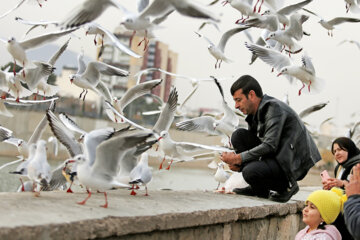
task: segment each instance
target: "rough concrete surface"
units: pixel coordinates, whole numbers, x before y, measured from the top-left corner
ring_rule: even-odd
[[[145,197],[141,192],[135,196],[129,195],[129,190],[117,190],[108,192],[109,208],[105,209],[100,207],[104,202],[104,194],[94,193],[85,205],[79,205],[75,203],[82,200],[88,195],[85,193],[41,192],[40,197],[35,197],[33,193],[0,193],[0,239],[93,239],[98,238],[121,239],[194,239],[200,237],[200,239],[239,239],[239,237],[250,236],[245,239],[293,239],[301,224],[300,212],[303,207],[303,201],[314,188],[304,188],[287,203],[277,203],[264,199],[235,195],[221,194],[210,192],[180,191],[153,191],[149,197]]]

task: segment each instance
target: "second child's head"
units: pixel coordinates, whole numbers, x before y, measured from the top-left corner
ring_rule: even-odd
[[[334,222],[339,214],[343,208],[343,204],[346,199],[346,196],[342,194],[342,190],[333,188],[332,190],[318,190],[311,193],[308,197],[305,203],[306,205],[303,211],[303,222],[308,225],[309,225],[311,229],[315,229],[320,228],[326,224],[330,224]]]

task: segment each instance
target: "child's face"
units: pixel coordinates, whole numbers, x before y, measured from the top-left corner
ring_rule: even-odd
[[[308,225],[311,227],[309,228],[317,228],[319,224],[323,221],[321,217],[320,213],[315,205],[309,201],[308,202],[307,200],[306,205],[302,212],[303,214],[303,222]]]

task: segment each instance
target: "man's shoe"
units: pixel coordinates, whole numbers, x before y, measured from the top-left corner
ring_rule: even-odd
[[[233,191],[234,192],[237,194],[241,195],[250,196],[257,196],[256,194],[251,187],[252,186],[247,186],[249,187],[241,188],[234,188]]]
[[[292,187],[283,192],[278,193],[278,192],[273,193],[270,197],[269,199],[273,201],[280,202],[284,203],[285,202],[289,201],[292,196],[296,194],[299,190],[299,187],[297,183],[295,183]]]

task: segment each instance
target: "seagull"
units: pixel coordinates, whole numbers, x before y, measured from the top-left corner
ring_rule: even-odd
[[[101,35],[103,39],[106,36],[109,40],[110,38],[111,45],[115,46],[116,47],[121,51],[133,57],[137,58],[141,58],[143,56],[141,56],[136,53],[119,41],[119,40],[115,35],[105,28],[98,24],[94,22],[93,22],[86,24],[86,35],[95,35],[94,40],[95,45],[97,45],[96,36]],[[101,45],[103,45],[103,40],[102,38]]]
[[[71,38],[69,38],[59,49],[47,62],[39,62],[35,61],[32,63],[37,66],[34,68],[26,68],[21,70],[20,73],[22,73],[22,71],[26,71],[27,74],[20,74],[20,76],[16,76],[23,82],[26,83],[30,90],[35,93],[35,101],[38,94],[42,94],[41,95],[48,97],[54,96],[58,91],[60,87],[52,85],[46,83],[48,79],[53,72],[55,68],[54,66],[59,57],[64,53],[68,46],[69,42]]]
[[[177,130],[187,131],[191,131],[204,132],[213,135],[220,135],[227,136],[229,139],[236,128],[239,124],[239,120],[237,116],[231,108],[227,104],[224,98],[223,90],[220,84],[217,79],[213,77],[213,79],[219,90],[222,97],[222,103],[224,114],[222,118],[218,120],[213,117],[209,116],[203,116],[183,121],[176,123]]]
[[[121,98],[122,99],[112,98],[112,104],[119,113],[123,115],[123,111],[126,106],[136,99],[146,94],[149,94],[153,89],[161,84],[163,80],[161,79],[157,79],[145,82],[144,82],[134,86],[128,89]],[[108,116],[112,121],[116,122],[118,121],[115,114],[109,109],[108,108],[106,112]]]
[[[293,78],[294,77],[301,81],[303,85],[300,89],[298,93],[300,96],[302,90],[307,83],[309,92],[310,92],[310,85],[314,92],[318,92],[323,89],[324,81],[315,75],[315,70],[310,58],[306,54],[302,58],[303,66],[294,66],[290,58],[275,50],[249,43],[245,43],[246,47],[254,54],[255,54],[266,63],[273,67],[279,72],[278,76],[282,75],[286,75],[290,83],[294,83]]]
[[[223,6],[224,6],[229,3],[233,8],[237,10],[241,13],[242,17],[235,22],[238,23],[241,21],[243,22],[251,16],[252,17],[256,17],[260,16],[259,14],[254,11],[253,12],[252,4],[253,0],[227,0],[223,2]],[[247,16],[245,19],[244,16]]]
[[[121,9],[124,13],[125,14],[120,24],[123,25],[126,29],[131,30],[133,31],[132,36],[130,38],[130,47],[133,38],[138,31],[143,31],[144,33],[144,37],[142,41],[138,44],[139,47],[143,41],[144,43],[144,51],[146,50],[148,45],[149,41],[147,36],[148,32],[152,32],[153,29],[157,27],[157,25],[164,21],[174,10],[172,9],[169,10],[164,14],[158,18],[150,22],[150,18],[146,14],[142,14],[142,11],[149,5],[149,1],[147,0],[140,0],[136,3],[138,3],[138,14],[131,12],[121,5]]]
[[[106,190],[116,188],[129,187],[129,185],[121,183],[115,180],[117,173],[117,166],[126,153],[126,152],[140,144],[144,144],[147,138],[148,138],[154,135],[152,133],[144,132],[137,133],[127,136],[118,135],[113,131],[101,129],[99,130],[95,130],[86,135],[85,138],[86,149],[95,148],[90,152],[85,150],[85,154],[77,155],[74,160],[77,162],[77,175],[80,183],[86,186],[88,190],[88,197],[78,204],[84,205],[91,196],[91,189],[96,189],[99,191],[103,191],[105,198],[105,204],[100,207],[108,208],[108,206]],[[90,156],[95,153],[96,155]]]
[[[16,98],[16,101],[19,102],[21,97],[22,98],[27,97],[31,95],[33,93],[26,88],[22,86],[19,79],[15,77],[14,76],[13,74],[6,71],[0,71],[0,90],[4,93],[1,95],[1,99],[5,99],[7,93]]]
[[[187,142],[177,142],[171,139],[170,135],[169,135],[168,131],[162,131],[158,139],[159,143],[159,147],[164,153],[164,158],[159,168],[160,170],[167,155],[172,159],[166,170],[169,170],[171,165],[175,159],[176,162],[190,161],[194,160],[193,156],[205,150],[217,151],[222,152],[233,152],[233,150],[223,147],[214,146],[210,146],[199,144]]]
[[[290,18],[290,27],[286,30],[278,30],[269,34],[269,35],[265,40],[273,39],[288,47],[289,48],[288,52],[293,54],[298,53],[302,50],[302,47],[294,40],[301,40],[303,36],[302,23],[306,21],[309,17],[305,15],[293,14]]]
[[[17,146],[19,152],[21,156],[25,159],[29,158],[29,146],[32,144],[36,144],[40,140],[42,135],[45,130],[47,123],[47,119],[45,115],[40,122],[38,124],[34,130],[34,131],[28,141],[22,140],[24,139],[19,139],[12,136],[9,138],[5,140],[5,142]],[[55,107],[55,101],[52,101],[49,107],[49,109],[54,109]]]
[[[224,51],[226,44],[230,37],[237,33],[238,33],[249,28],[250,27],[238,27],[229,30],[223,34],[217,46],[211,42],[208,38],[196,32],[195,33],[200,37],[205,39],[209,44],[208,49],[211,55],[216,59],[215,68],[220,68],[222,61],[229,62],[230,60],[225,56]],[[220,61],[218,67],[217,65],[218,61]]]
[[[319,15],[307,9],[303,8],[301,8],[305,11],[315,16],[320,18],[320,22],[319,20],[320,25],[326,29],[327,29],[328,33],[328,35],[332,37],[333,35],[333,29],[334,29],[336,25],[342,24],[347,22],[350,23],[355,23],[360,22],[360,19],[356,18],[340,17],[336,17],[332,19],[327,21],[325,20]]]
[[[83,60],[83,56],[81,53],[78,57],[78,70],[76,74],[72,74],[69,76],[70,82],[83,89],[83,90],[79,97],[80,99],[84,91],[83,101],[84,101],[87,93],[89,88],[90,89],[102,95],[100,90],[97,87],[101,81],[100,78],[100,74],[122,76],[120,77],[125,77],[129,75],[129,72],[112,66],[105,63],[95,61],[89,62],[86,66]]]
[[[45,183],[49,184],[51,177],[51,170],[50,166],[47,161],[46,148],[46,141],[42,140],[39,140],[36,144],[36,151],[34,156],[33,157],[32,161],[30,161],[27,167],[28,175],[29,179],[34,182],[33,183],[33,188],[35,192],[35,185],[45,181]]]
[[[46,34],[29,39],[22,41],[18,41],[13,37],[8,40],[6,46],[8,51],[12,56],[14,60],[14,68],[13,70],[15,76],[16,74],[15,72],[16,60],[24,67],[33,67],[34,65],[27,58],[26,54],[26,50],[37,47],[41,45],[55,40],[62,36],[66,35],[75,30],[76,29],[73,29],[69,30],[57,32],[54,32]],[[7,41],[1,40],[5,43]],[[25,76],[25,72],[23,72],[24,77]]]
[[[45,0],[21,0],[16,6],[4,13],[0,16],[0,19],[3,18],[18,8],[24,3],[27,1],[30,2],[34,2],[36,1],[41,8],[42,6],[42,2],[47,1]]]
[[[140,160],[136,166],[130,173],[130,180],[129,184],[144,184],[146,192],[145,196],[148,196],[147,184],[151,181],[152,177],[152,175],[151,168],[149,168],[148,163],[148,153],[144,152],[141,156]],[[136,195],[136,193],[133,188],[131,195]]]
[[[220,190],[219,189],[221,183],[225,183],[229,178],[230,176],[224,169],[224,164],[225,163],[222,162],[218,163],[218,165],[217,170],[214,176],[215,180],[218,182],[218,186],[217,186],[216,190]],[[224,189],[225,191],[225,188]]]

